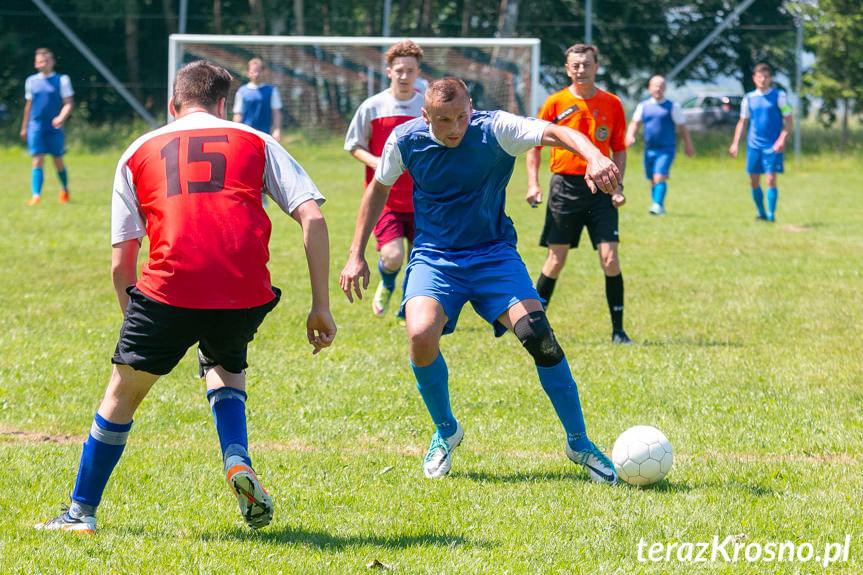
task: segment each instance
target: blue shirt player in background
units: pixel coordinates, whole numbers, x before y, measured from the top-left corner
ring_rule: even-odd
[[[74,93],[68,75],[57,75],[54,71],[55,61],[52,52],[44,47],[35,51],[34,67],[39,72],[28,77],[25,82],[25,105],[20,133],[21,138],[27,142],[29,153],[32,157],[31,188],[32,193],[28,205],[33,206],[40,203],[44,176],[44,156],[48,154],[52,155],[61,185],[59,203],[69,202],[68,177],[63,158],[65,154],[65,145],[63,127],[72,110]]]
[[[628,126],[624,144],[629,147],[634,144],[639,127],[643,124],[645,141],[644,164],[646,176],[651,183],[652,204],[649,210],[650,214],[659,215],[665,214],[664,202],[667,190],[667,182],[676,150],[676,132],[679,128],[686,155],[690,157],[694,156],[695,152],[691,139],[685,124],[685,119],[680,105],[664,98],[666,86],[665,79],[657,74],[649,80],[648,89],[651,97],[639,103]]]
[[[340,276],[340,285],[350,302],[368,288],[370,273],[364,255],[370,233],[385,203],[390,188],[406,169],[412,177],[416,228],[415,245],[406,269],[406,287],[402,307],[405,311],[410,359],[418,387],[436,429],[422,467],[427,478],[442,478],[451,468],[451,453],[460,443],[465,432],[451,411],[448,387],[448,369],[440,350],[440,337],[454,330],[462,307],[469,301],[480,316],[494,326],[495,336],[511,330],[533,357],[540,380],[567,434],[565,452],[572,461],[585,467],[593,481],[613,484],[617,478],[612,462],[587,438],[577,387],[562,349],[556,340],[529,274],[516,248],[516,231],[504,210],[506,187],[512,174],[515,157],[538,145],[562,147],[583,156],[587,162],[587,182],[592,192],[614,193],[622,177],[612,161],[598,150],[585,135],[569,128],[501,112],[474,111],[466,85],[456,77],[432,81],[425,94],[422,116],[396,127],[388,138],[373,180],[368,184],[360,206],[348,260]]]
[[[233,108],[233,121],[243,123],[267,134],[271,134],[275,140],[280,141],[281,114],[282,104],[279,91],[277,87],[264,83],[266,69],[261,58],[253,58],[248,62],[247,75],[250,81],[239,88],[235,96]]]
[[[793,128],[792,112],[785,91],[771,88],[772,80],[772,69],[766,64],[762,63],[755,66],[752,77],[757,89],[744,95],[741,105],[741,115],[736,127],[734,137],[728,153],[733,157],[737,157],[739,141],[748,124],[746,168],[750,177],[751,193],[758,212],[757,219],[761,221],[774,222],[778,197],[777,174],[784,172],[783,159],[786,140]],[[761,174],[765,174],[767,189],[767,204],[765,210],[764,195],[760,182]]]

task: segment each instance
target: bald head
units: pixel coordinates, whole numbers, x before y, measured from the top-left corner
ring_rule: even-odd
[[[431,82],[425,92],[424,106],[428,109],[442,104],[447,104],[464,99],[469,100],[469,93],[467,87],[461,79],[450,77],[445,77]]]
[[[662,100],[665,92],[666,86],[664,77],[659,75],[654,75],[649,81],[648,90],[652,97],[657,100]]]
[[[471,103],[468,90],[464,82],[456,78],[448,77],[432,81],[426,91],[422,113],[424,121],[429,124],[433,136],[448,147],[457,147],[462,140],[468,128],[472,112]]]

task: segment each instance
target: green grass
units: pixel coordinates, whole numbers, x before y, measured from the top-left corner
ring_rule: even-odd
[[[272,276],[286,294],[250,348],[248,416],[255,465],[278,507],[272,526],[255,533],[245,527],[220,473],[218,445],[192,353],[154,388],[139,410],[127,450],[104,495],[97,537],[81,538],[34,531],[30,525],[58,511],[74,481],[80,449],[106,382],[120,319],[109,277],[110,186],[119,150],[93,154],[74,149],[68,157],[73,203],[55,203],[56,178],[46,173],[46,202],[28,209],[29,159],[20,147],[1,149],[0,240],[0,459],[2,463],[0,573],[100,572],[111,573],[364,573],[374,559],[401,573],[746,573],[861,572],[863,473],[863,347],[863,218],[859,156],[840,158],[823,150],[788,164],[781,182],[777,225],[756,224],[742,163],[723,154],[725,139],[698,136],[698,158],[678,157],[671,179],[665,218],[652,218],[638,150],[631,151],[626,206],[621,212],[621,258],[626,284],[626,328],[643,345],[613,348],[598,256],[585,247],[572,251],[548,315],[577,377],[590,435],[608,451],[619,433],[633,424],[650,423],[665,431],[675,449],[675,463],[667,479],[651,490],[592,485],[563,455],[563,434],[526,354],[512,335],[499,339],[467,308],[455,334],[444,338],[454,409],[467,431],[450,476],[434,483],[423,479],[419,464],[432,430],[408,365],[405,331],[394,318],[373,319],[368,299],[351,307],[337,289],[361,192],[362,168],[334,143],[300,141],[288,147],[324,191],[332,244],[331,291],[333,312],[340,330],[333,347],[312,358],[302,328],[310,296],[299,227],[273,207]],[[636,543],[700,542],[742,533],[744,542],[812,542],[819,553],[825,544],[851,537],[850,558],[825,569],[813,563],[638,562]],[[521,235],[520,250],[533,277],[546,255],[536,244],[544,214],[522,202],[525,178],[521,160],[510,188],[509,211]]]

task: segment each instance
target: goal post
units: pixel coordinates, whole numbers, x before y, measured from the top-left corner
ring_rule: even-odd
[[[262,58],[268,69],[266,81],[279,88],[283,105],[283,128],[301,130],[322,135],[343,134],[354,112],[364,99],[386,88],[389,84],[385,71],[384,53],[389,47],[404,38],[393,37],[253,36],[172,34],[169,40],[168,95],[170,100],[175,73],[183,65],[196,59],[207,59],[229,70],[235,79],[228,102],[230,112],[237,87],[246,82],[247,61],[254,57]],[[448,76],[460,77],[469,86],[475,109],[502,109],[521,115],[536,116],[540,106],[539,69],[540,40],[533,38],[418,38],[409,38],[423,48],[424,55],[421,65],[421,76],[427,80]]]

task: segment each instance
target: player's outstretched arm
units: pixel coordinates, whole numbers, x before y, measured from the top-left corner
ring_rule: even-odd
[[[609,194],[615,193],[622,182],[622,176],[614,162],[604,154],[582,133],[567,127],[553,124],[549,124],[544,131],[541,143],[545,146],[561,147],[571,152],[582,156],[587,162],[585,181],[593,193],[598,189],[603,192]]]
[[[137,277],[137,258],[140,247],[140,243],[138,239],[131,239],[112,245],[112,254],[111,273],[116,296],[122,313],[124,313],[129,300],[129,295],[125,292],[127,288],[135,284]]]
[[[309,342],[314,348],[313,355],[322,349],[332,344],[336,334],[336,326],[330,312],[328,288],[329,260],[329,242],[326,222],[315,200],[308,200],[297,207],[290,215],[299,222],[303,230],[303,239],[309,271],[312,294],[312,304],[307,320],[307,334]]]
[[[373,227],[384,207],[391,186],[387,186],[373,179],[367,187],[362,198],[356,221],[354,237],[350,249],[348,259],[340,275],[340,286],[350,302],[354,301],[353,297],[354,293],[358,299],[362,299],[362,291],[368,288],[370,273],[364,254]],[[362,278],[362,289],[360,285],[360,278]]]

